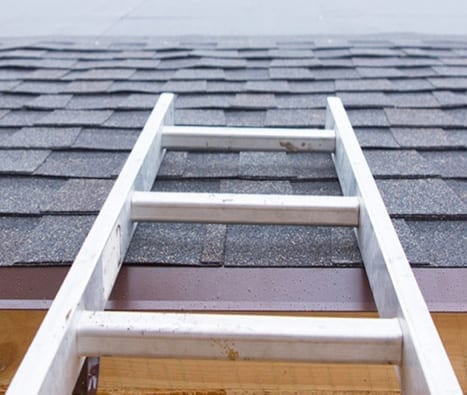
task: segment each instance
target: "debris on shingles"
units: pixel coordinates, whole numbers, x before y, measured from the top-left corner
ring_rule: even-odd
[[[417,265],[446,266],[466,266],[465,256],[467,109],[467,43],[453,39],[435,43],[421,38],[414,40],[371,40],[269,39],[175,39],[165,42],[147,40],[89,43],[77,39],[66,42],[13,42],[0,48],[0,193],[0,265],[70,263],[162,91],[176,92],[175,125],[247,127],[324,127],[327,95],[341,97],[411,263]],[[139,224],[139,229],[126,261],[147,264],[313,266],[357,265],[361,260],[351,228],[274,227],[241,225]],[[331,155],[322,153],[265,152],[215,153],[168,151],[165,155],[153,191],[341,195]]]

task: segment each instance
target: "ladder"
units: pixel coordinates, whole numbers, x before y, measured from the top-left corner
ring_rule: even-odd
[[[397,368],[403,394],[462,394],[461,390],[373,178],[340,99],[328,97],[325,129],[282,129],[183,127],[173,126],[174,95],[167,93],[161,95],[130,155],[12,381],[7,394],[71,394],[85,362],[103,355],[172,358],[197,358],[247,360],[272,360],[329,363],[361,363],[394,364]],[[328,225],[354,227],[366,271],[380,318],[340,318],[104,311],[108,299],[138,221],[166,221],[222,223]],[[232,150],[332,152],[343,195],[339,197],[150,192],[165,152],[170,149],[199,150]],[[96,390],[96,383],[90,383],[88,391]]]

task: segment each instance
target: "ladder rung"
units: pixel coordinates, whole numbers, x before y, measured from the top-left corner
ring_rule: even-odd
[[[398,319],[389,319],[302,317],[162,313],[106,312],[83,312],[78,324],[77,341],[78,353],[82,356],[135,356],[161,358],[193,358],[247,360],[305,361],[323,363],[354,363],[399,364],[401,359],[402,335]]]
[[[335,148],[335,130],[314,129],[241,128],[165,126],[163,129],[162,146],[169,149],[192,150],[250,151],[281,151],[296,152],[300,151],[315,152],[333,152]]]
[[[133,192],[131,208],[131,220],[136,221],[218,223],[245,224],[317,225],[359,226],[359,201],[357,197],[332,196],[265,195],[249,194],[184,193],[162,192]]]

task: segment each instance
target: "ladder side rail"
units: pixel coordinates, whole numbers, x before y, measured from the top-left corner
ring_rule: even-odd
[[[338,176],[344,195],[358,196],[360,200],[360,224],[357,230],[357,238],[372,292],[380,315],[385,318],[399,317],[403,335],[403,351],[402,362],[399,369],[402,392],[409,394],[463,394],[409,264],[377,187],[341,101],[337,98],[328,98],[326,128],[334,128],[336,135],[336,150],[334,159]]]
[[[83,355],[135,356],[157,358],[173,358],[302,362],[396,364],[400,362],[402,343],[402,335],[398,319],[317,317],[300,317],[178,313],[160,313],[110,312],[88,312],[82,313],[78,333],[78,350]]]
[[[151,114],[98,216],[95,221],[58,293],[12,381],[7,392],[8,395],[39,394],[63,394],[70,393],[74,386],[84,359],[78,356],[76,341],[76,327],[80,314],[86,309],[100,310],[104,308],[113,286],[135,228],[130,218],[131,195],[134,189],[149,190],[152,186],[164,154],[161,144],[163,124],[173,124],[173,94],[162,94]]]
[[[163,146],[168,149],[177,150],[234,151],[275,151],[298,152],[335,152],[335,134],[333,130],[311,129],[257,128],[208,127],[176,126],[166,126],[163,133]]]

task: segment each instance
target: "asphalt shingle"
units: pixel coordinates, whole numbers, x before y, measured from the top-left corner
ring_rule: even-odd
[[[423,127],[453,127],[462,126],[462,122],[458,120],[445,111],[438,109],[400,109],[386,108],[385,112],[391,126],[395,126],[406,127],[410,126]]]
[[[175,124],[179,125],[218,126],[222,126],[226,124],[226,121],[224,113],[222,110],[198,110],[177,110],[175,114]]]
[[[183,177],[194,178],[211,178],[234,177],[238,175],[239,169],[239,153],[204,153],[190,152],[187,158]]]
[[[80,128],[61,128],[51,127],[47,128],[41,127],[27,127],[21,129],[9,137],[5,143],[4,141],[4,146],[7,146],[17,148],[46,148],[50,149],[69,148],[76,139],[80,131]]]
[[[140,133],[140,130],[107,128],[102,128],[98,129],[83,129],[79,134],[72,145],[73,148],[83,149],[106,150],[131,150],[133,147]]]
[[[0,173],[7,174],[30,174],[40,166],[49,155],[51,151],[45,150],[14,150],[11,149],[7,150],[0,150]]]
[[[13,217],[0,217],[0,266],[10,266],[14,264],[14,262],[24,240],[28,240],[30,234],[39,222],[39,218],[27,217]]]
[[[118,174],[128,154],[117,152],[86,152],[82,151],[64,152],[57,151],[50,154],[47,159],[34,173],[38,175],[44,175],[64,177],[97,178],[111,178]]]
[[[324,110],[320,110],[298,109],[294,110],[290,109],[274,109],[272,110],[268,110],[266,116],[265,126],[278,127],[322,127],[325,122],[325,114]]]
[[[64,126],[97,126],[103,124],[112,115],[112,111],[98,110],[56,110],[45,116],[41,117],[39,121],[35,122],[37,125]]]
[[[438,174],[445,178],[465,178],[467,173],[467,156],[464,151],[458,150],[460,151],[449,151],[445,152],[441,151],[431,151],[421,152],[421,156],[435,168]]]

